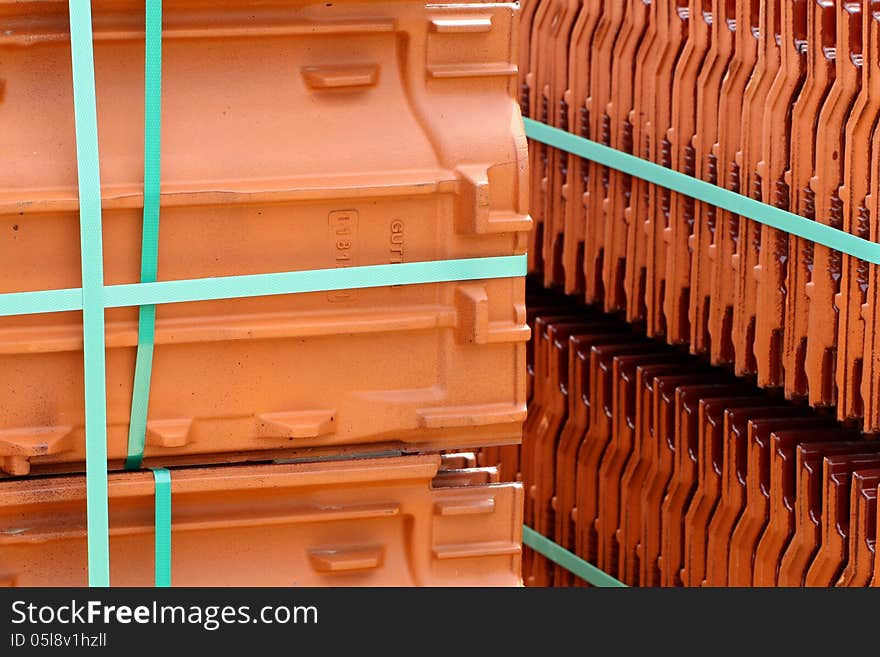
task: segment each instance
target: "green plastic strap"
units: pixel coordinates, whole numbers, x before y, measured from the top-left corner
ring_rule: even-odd
[[[525,118],[526,136],[534,140],[579,156],[729,211],[773,228],[808,240],[873,264],[880,264],[880,244],[767,204],[632,155],[533,120]]]
[[[81,287],[54,290],[8,293],[0,294],[0,316],[22,315],[54,312],[77,311],[83,310],[83,291]]]
[[[82,279],[83,283],[81,298],[83,318],[87,503],[88,577],[90,586],[109,586],[109,535],[107,481],[106,406],[103,255],[100,176],[91,15],[91,3],[81,0],[69,0],[69,6],[79,200]]]
[[[253,275],[108,286],[106,290],[106,307],[126,306],[151,303],[159,304],[311,292],[482,279],[525,276],[527,264],[525,255],[406,263]]]
[[[164,468],[152,468],[155,490],[155,587],[171,587],[171,472]]]
[[[527,526],[523,525],[523,543],[572,573],[596,587],[626,587],[626,585],[613,577]]]
[[[162,67],[162,0],[146,0],[145,61],[144,182],[144,197],[141,262],[141,282],[153,282],[157,280],[160,201]],[[125,463],[126,470],[141,468],[144,450],[154,349],[156,306],[143,304],[139,309],[138,340],[132,395],[127,457]]]
[[[115,307],[200,301],[402,285],[410,285],[526,276],[527,270],[526,255],[516,255],[377,265],[329,269],[144,283],[111,285],[104,288],[104,304],[106,308]],[[81,310],[80,288],[56,290],[0,294],[0,316]]]

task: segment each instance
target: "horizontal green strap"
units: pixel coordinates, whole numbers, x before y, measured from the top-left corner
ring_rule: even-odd
[[[82,310],[83,306],[82,296],[83,292],[82,288],[68,288],[52,290],[20,292],[0,294],[0,316],[23,315],[55,312],[76,311]]]
[[[626,585],[608,574],[529,527],[523,525],[523,543],[572,573],[596,587],[626,587]]]
[[[524,122],[527,136],[532,139],[704,202],[779,230],[808,240],[873,264],[880,264],[880,244],[764,203],[718,186],[551,126],[526,118]]]
[[[526,276],[527,266],[526,255],[517,255],[391,264],[264,274],[112,285],[104,287],[104,307],[108,308],[237,298],[379,287],[397,285],[410,285]],[[82,310],[82,288],[0,294],[0,316]]]
[[[154,520],[155,532],[155,587],[171,587],[171,472],[164,468],[152,468],[154,480],[155,514]]]
[[[106,307],[115,307],[148,304],[159,304],[273,295],[293,293],[302,293],[468,280],[526,276],[526,256],[502,256],[494,257],[378,265],[305,271],[119,285],[105,287]]]

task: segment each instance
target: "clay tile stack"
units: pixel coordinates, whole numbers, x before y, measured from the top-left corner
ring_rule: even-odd
[[[171,467],[173,585],[515,585],[520,582],[521,488],[457,451],[518,443],[526,415],[526,310],[523,278],[492,279],[159,305],[144,464]],[[163,12],[161,220],[158,245],[159,281],[525,254],[529,231],[527,150],[516,97],[517,11],[514,4],[429,5],[419,2],[226,2],[221,5],[165,0]],[[82,315],[69,313],[0,317],[0,582],[12,585],[85,585],[86,569]],[[51,2],[0,5],[0,125],[5,138],[0,170],[0,293],[80,287],[77,181],[68,4]],[[105,279],[108,285],[139,282],[143,170],[144,94],[144,4],[133,1],[94,0],[92,4],[103,210]],[[147,586],[153,582],[153,484],[149,472],[124,472],[138,331],[136,307],[106,311],[107,415],[112,583]]]
[[[533,334],[529,349],[530,405],[521,454],[480,454],[485,466],[500,462],[504,477],[525,483],[525,523],[627,584],[647,586],[861,586],[880,581],[874,559],[877,517],[876,433],[880,433],[880,335],[876,300],[880,275],[875,265],[534,140],[530,142],[533,289],[526,302]],[[857,236],[880,242],[880,3],[875,0],[814,2],[807,0],[607,0],[601,1],[525,0],[520,28],[520,103],[525,116]],[[527,551],[525,582],[536,585],[583,583],[566,570]]]
[[[629,586],[858,586],[875,582],[876,499],[880,476],[880,443],[838,423],[832,413],[793,403],[681,351],[644,337],[638,326],[628,328],[619,320],[559,294],[536,291],[527,297],[536,311],[528,317],[534,333],[529,345],[529,410],[521,451],[483,449],[477,459],[483,467],[498,467],[504,480],[524,482],[525,524]],[[584,585],[573,574],[534,551],[526,550],[523,563],[525,584],[533,586]]]

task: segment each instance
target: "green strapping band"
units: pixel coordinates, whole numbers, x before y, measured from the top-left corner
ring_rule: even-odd
[[[402,285],[410,285],[526,276],[527,270],[527,255],[516,255],[391,264],[222,277],[114,285],[104,287],[104,304],[107,308],[239,298]],[[78,288],[0,294],[0,316],[82,310],[82,290]]]
[[[155,587],[171,587],[171,472],[164,468],[152,468],[155,490],[155,516],[154,520],[155,530]]]
[[[0,294],[0,316],[83,310],[88,550],[89,586],[109,586],[109,534],[107,472],[106,395],[104,308],[141,305],[139,317],[139,345],[127,467],[140,463],[144,431],[136,429],[141,423],[145,428],[155,324],[155,304],[348,289],[526,276],[526,255],[452,260],[175,281],[156,282],[158,236],[161,92],[161,2],[147,2],[147,50],[146,65],[144,217],[141,284],[104,286],[100,176],[90,1],[69,0],[81,238],[82,288]],[[156,483],[156,586],[170,586],[170,472],[154,471]]]
[[[141,262],[141,282],[153,282],[157,280],[160,197],[162,70],[162,0],[146,0],[145,57],[144,154],[144,197]],[[138,342],[132,396],[128,443],[128,452],[125,464],[126,469],[139,469],[143,459],[154,349],[156,306],[151,304],[139,306]]]
[[[623,583],[549,539],[524,524],[523,529],[523,543],[572,573],[596,587],[627,587]]]
[[[529,138],[669,189],[779,230],[808,240],[873,264],[880,264],[880,244],[767,204],[643,159],[525,117],[526,134]]]
[[[91,3],[80,0],[69,0],[69,8],[79,201],[82,279],[83,283],[81,298],[83,316],[87,505],[88,578],[90,586],[109,586],[109,535],[107,477],[106,390],[104,320],[104,293],[101,197],[96,103],[91,16]]]
[[[79,311],[83,309],[83,288],[68,288],[64,289],[40,291],[7,293],[0,294],[0,316],[22,315],[54,312]]]

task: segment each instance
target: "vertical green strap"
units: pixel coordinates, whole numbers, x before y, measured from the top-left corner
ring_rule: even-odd
[[[141,265],[141,282],[155,282],[157,278],[158,244],[160,205],[161,121],[162,77],[162,0],[146,0],[144,139],[144,196]],[[125,464],[126,469],[138,469],[141,465],[144,451],[153,359],[156,305],[143,305],[139,309],[138,342],[133,386],[127,457]]]
[[[155,486],[155,587],[171,587],[171,472],[164,468],[152,468]]]
[[[91,3],[81,0],[69,0],[71,43],[80,221],[83,315],[87,501],[88,556],[89,586],[109,586],[109,532],[107,486],[106,402],[102,227],[99,158],[91,12]]]

